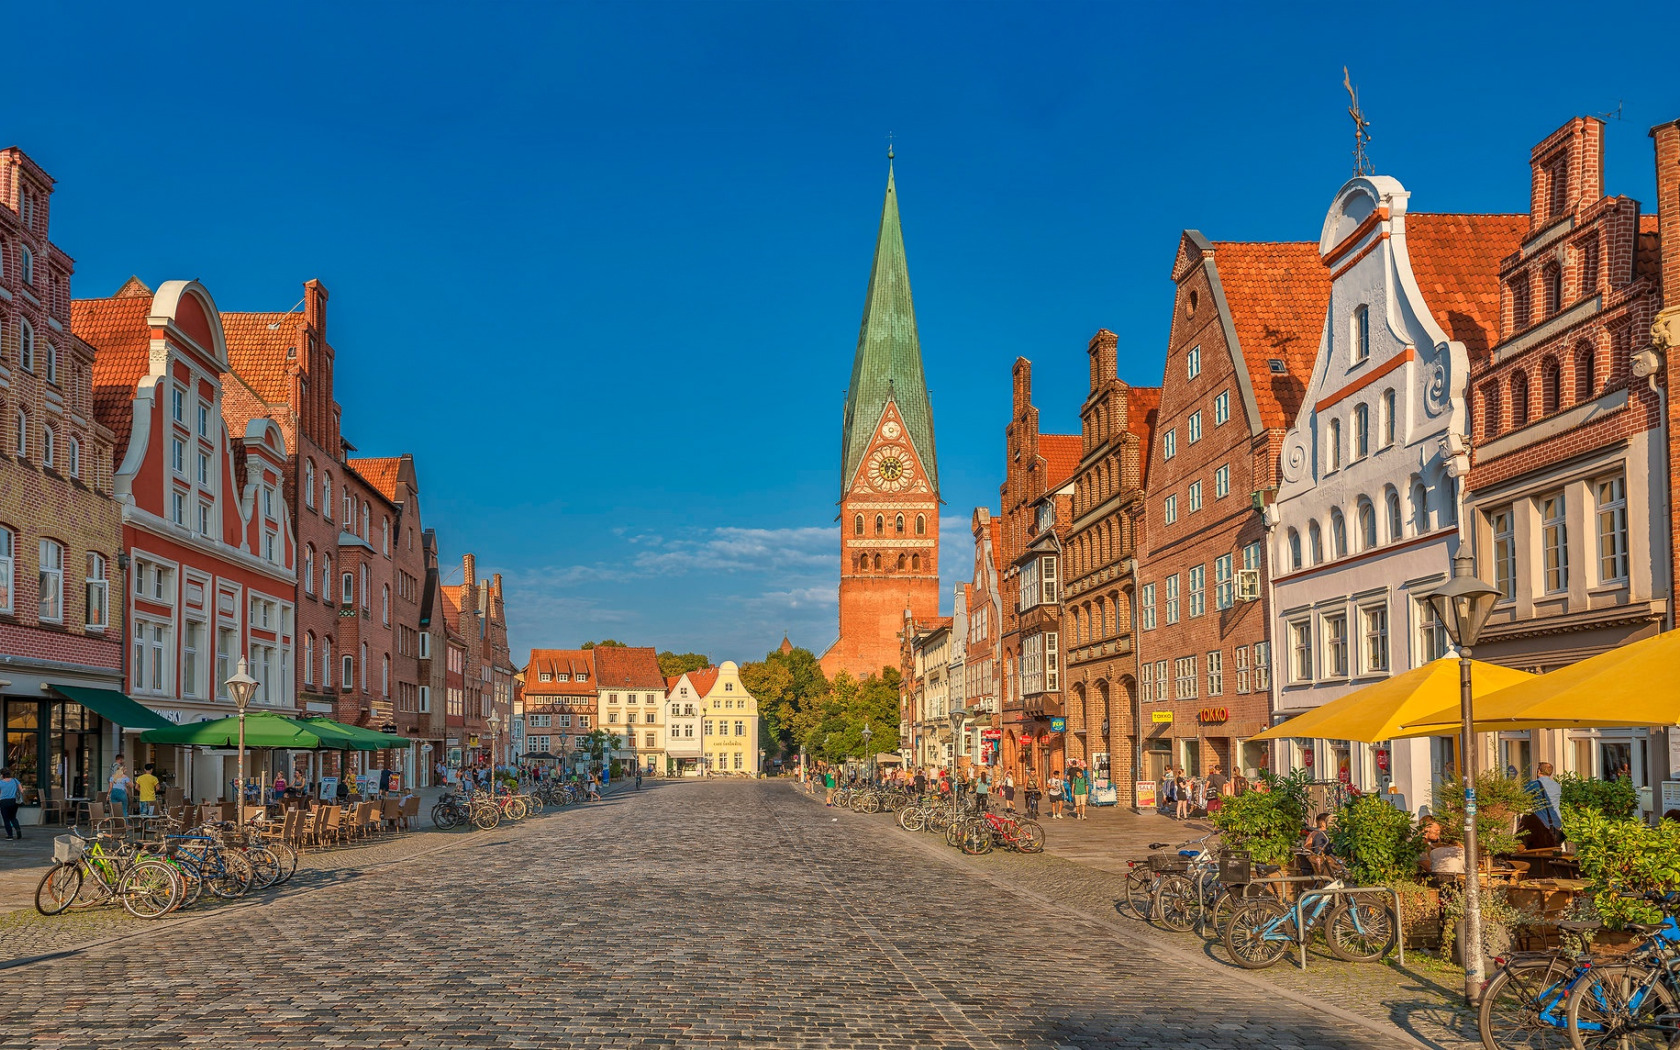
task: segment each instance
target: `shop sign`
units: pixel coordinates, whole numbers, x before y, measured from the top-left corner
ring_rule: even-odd
[[[459,739],[452,737],[446,739],[446,746],[451,747],[459,746]]]
[[[1030,747],[1034,740],[1033,734],[1029,733],[1024,733],[1019,739],[1020,747],[1025,748]]]
[[[1000,740],[1003,734],[1001,729],[995,727],[983,729],[981,733],[981,739],[988,742]]]
[[[1199,721],[1204,724],[1214,724],[1228,722],[1230,715],[1227,707],[1208,707],[1200,709],[1198,716]]]
[[[1174,712],[1170,710],[1156,710],[1151,713],[1151,722],[1157,724],[1172,724],[1174,721]]]
[[[1066,722],[1065,717],[1054,717],[1050,719],[1051,727],[1051,732],[1058,733],[1064,733],[1066,730]]]
[[[1156,792],[1158,787],[1154,781],[1142,780],[1135,782],[1134,787],[1138,808],[1154,808],[1157,804]]]
[[[1389,772],[1390,764],[1390,753],[1388,749],[1384,748],[1376,750],[1375,757],[1376,765],[1379,770],[1385,773]]]

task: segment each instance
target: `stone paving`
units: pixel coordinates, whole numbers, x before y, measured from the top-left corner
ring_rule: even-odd
[[[1279,983],[1237,972],[1100,915],[1102,872],[1053,857],[961,857],[927,836],[902,833],[884,817],[829,810],[774,782],[661,783],[486,834],[414,835],[400,842],[416,852],[244,906],[121,930],[94,944],[12,968],[0,1007],[0,1047],[468,1047],[1183,1047],[1377,1048],[1409,1043],[1399,1030]]]

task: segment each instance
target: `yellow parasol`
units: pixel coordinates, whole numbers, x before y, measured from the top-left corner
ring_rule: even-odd
[[[1651,726],[1680,724],[1680,632],[1672,631],[1629,644],[1499,690],[1483,700],[1478,696],[1475,710],[1478,732],[1540,728]],[[1457,704],[1406,721],[1402,736],[1436,735],[1444,731],[1441,727],[1458,724]]]
[[[1370,743],[1406,735],[1448,735],[1457,732],[1457,715],[1451,725],[1432,731],[1404,733],[1401,727],[1418,722],[1451,704],[1455,713],[1460,693],[1460,669],[1457,657],[1445,657],[1354,691],[1294,717],[1251,738],[1256,741],[1297,737],[1343,739]],[[1531,679],[1536,676],[1500,666],[1473,661],[1473,696],[1480,698]]]

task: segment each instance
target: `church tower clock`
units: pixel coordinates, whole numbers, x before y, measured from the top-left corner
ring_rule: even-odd
[[[889,177],[843,419],[841,447],[839,637],[820,660],[830,678],[843,669],[858,678],[900,663],[900,639],[907,609],[916,622],[926,623],[938,616],[939,490],[932,414],[926,388],[889,151]]]

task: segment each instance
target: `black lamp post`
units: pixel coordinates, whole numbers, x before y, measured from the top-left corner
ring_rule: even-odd
[[[869,761],[869,778],[872,785],[875,777],[875,771],[874,756],[870,747],[870,742],[873,735],[866,721],[861,733],[861,738],[865,747],[867,756]]]
[[[239,819],[243,822],[244,807],[246,803],[247,783],[245,734],[247,709],[260,684],[248,672],[247,658],[241,657],[238,663],[236,673],[226,681],[226,687],[237,708],[239,737],[238,741],[239,759],[239,771],[237,781],[237,812],[241,815]]]
[[[1477,807],[1476,793],[1477,761],[1473,715],[1471,654],[1501,592],[1475,576],[1472,557],[1462,554],[1454,559],[1453,577],[1429,596],[1430,603],[1459,652],[1461,687],[1461,770],[1465,795],[1464,851],[1466,868],[1464,923],[1465,995],[1470,1004],[1478,1003],[1486,971],[1482,949],[1476,821]]]

